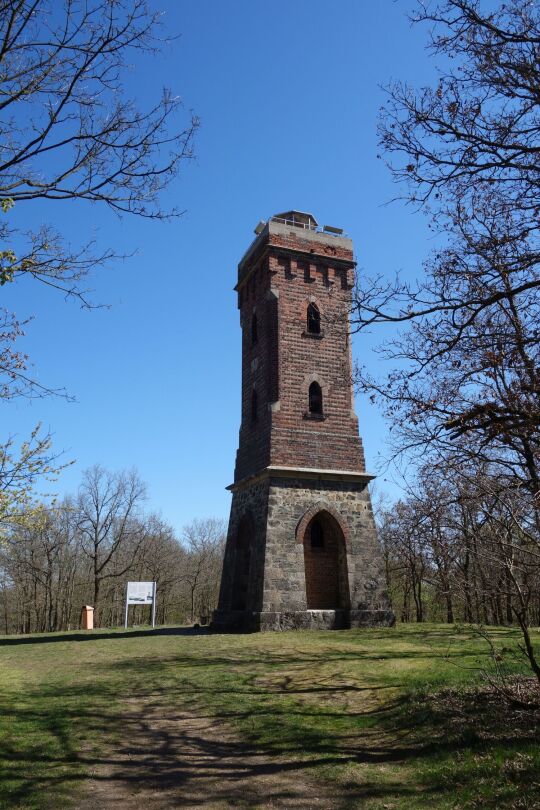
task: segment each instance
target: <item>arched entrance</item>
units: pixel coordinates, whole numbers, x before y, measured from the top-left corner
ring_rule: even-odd
[[[244,516],[240,522],[236,533],[235,556],[232,598],[231,606],[232,610],[247,610],[247,604],[253,532],[253,526],[252,521],[249,516]]]
[[[307,609],[318,610],[326,610],[348,609],[350,605],[345,538],[339,523],[329,512],[322,510],[312,517],[306,527],[303,538]]]

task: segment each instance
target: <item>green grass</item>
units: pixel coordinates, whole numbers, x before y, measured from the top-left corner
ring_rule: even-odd
[[[270,760],[295,766],[335,787],[344,807],[395,808],[540,807],[540,752],[534,718],[498,709],[493,703],[460,696],[460,690],[477,682],[489,658],[485,643],[472,633],[441,625],[409,625],[394,629],[218,636],[117,631],[0,638],[0,808],[58,808],[74,803],[84,788],[84,779],[126,733],[126,714],[139,702],[197,712],[203,710],[223,720],[246,744],[259,746]],[[518,639],[514,630],[493,629],[497,645],[512,648]]]

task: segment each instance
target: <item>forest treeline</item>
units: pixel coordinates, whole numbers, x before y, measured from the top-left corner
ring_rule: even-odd
[[[379,498],[377,517],[389,591],[397,620],[403,622],[439,621],[489,625],[540,625],[540,572],[534,495],[494,465],[459,465],[459,469],[453,469],[448,458],[446,464],[426,465],[401,499],[391,505],[385,504],[383,497]]]
[[[136,471],[113,473],[97,466],[85,472],[77,494],[53,505],[34,504],[4,527],[0,549],[0,633],[7,634],[71,630],[80,627],[82,605],[94,605],[96,626],[106,627],[123,625],[127,581],[155,581],[157,585],[156,621],[160,624],[202,621],[216,608],[226,528],[222,520],[211,518],[193,521],[182,530],[179,537],[160,516],[144,512],[146,488]],[[150,619],[150,606],[130,607],[130,623],[147,624]]]
[[[191,159],[198,118],[183,107],[181,94],[158,81],[159,92],[141,99],[130,94],[125,78],[137,63],[161,50],[176,35],[163,25],[162,14],[144,0],[81,3],[52,0],[29,2],[2,2],[0,17],[2,79],[0,181],[0,289],[27,284],[45,293],[57,293],[89,310],[97,306],[86,281],[99,268],[113,267],[121,258],[114,243],[94,239],[92,217],[82,216],[89,226],[66,238],[64,227],[75,210],[91,202],[96,208],[144,219],[168,221],[182,212],[166,202],[179,199],[178,189],[166,198],[162,193],[177,179],[180,167]],[[85,475],[79,494],[58,504],[37,504],[37,490],[56,478],[63,465],[51,446],[51,436],[37,426],[17,448],[7,410],[3,415],[0,442],[0,633],[78,628],[82,603],[95,604],[97,625],[119,624],[126,579],[156,579],[158,583],[158,621],[181,621],[212,609],[220,562],[223,525],[212,520],[193,523],[179,537],[158,517],[143,513],[144,487],[135,473],[111,474],[97,467]],[[44,381],[19,345],[31,317],[4,308],[0,305],[0,405],[5,409],[12,399],[73,395]],[[58,209],[68,204],[70,216]]]
[[[379,122],[379,146],[397,187],[396,196],[427,216],[433,240],[427,251],[421,274],[359,274],[352,323],[357,332],[380,328],[379,368],[372,374],[360,366],[357,375],[360,388],[382,409],[390,425],[389,456],[405,468],[406,497],[380,518],[395,609],[406,620],[430,617],[499,624],[517,623],[529,665],[540,685],[540,660],[531,642],[530,629],[539,625],[540,511],[540,141],[540,6],[527,0],[493,3],[480,0],[440,0],[416,3],[410,18],[426,30],[429,53],[435,58],[436,82],[416,88],[400,77],[388,83]]]

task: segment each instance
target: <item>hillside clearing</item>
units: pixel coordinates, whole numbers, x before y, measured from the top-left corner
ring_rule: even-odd
[[[540,763],[538,719],[533,712],[503,710],[486,690],[471,690],[488,661],[488,650],[474,632],[441,625],[409,626],[388,630],[213,636],[180,628],[8,637],[1,639],[0,807],[26,810],[70,806],[88,810],[111,806],[130,810],[137,807],[309,807],[363,808],[540,807]],[[498,627],[491,632],[501,649],[509,654],[519,638],[514,631]]]

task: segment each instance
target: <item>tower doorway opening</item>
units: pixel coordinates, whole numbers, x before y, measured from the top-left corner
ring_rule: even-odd
[[[342,530],[336,519],[329,512],[321,511],[312,518],[306,528],[303,543],[307,606],[307,610],[333,610],[350,608],[350,603],[345,538]]]
[[[237,530],[236,539],[234,572],[231,610],[246,610],[248,601],[248,590],[251,556],[253,532],[253,527],[251,519],[245,515],[240,522]]]

